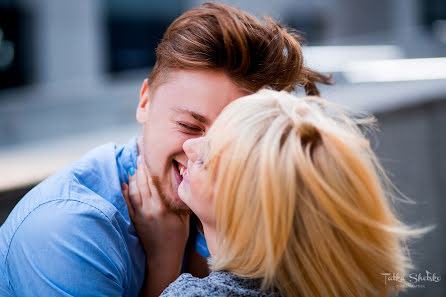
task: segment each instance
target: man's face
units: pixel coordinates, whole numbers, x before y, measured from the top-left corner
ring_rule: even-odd
[[[224,73],[204,70],[196,71],[176,70],[169,73],[167,81],[159,86],[153,91],[149,93],[146,80],[143,84],[137,111],[137,121],[143,125],[142,138],[140,142],[140,149],[154,182],[162,199],[169,208],[175,211],[188,211],[188,207],[181,201],[178,195],[178,188],[182,180],[180,173],[181,167],[187,168],[187,158],[183,150],[183,143],[188,139],[203,136],[225,106],[234,100],[245,95]]]

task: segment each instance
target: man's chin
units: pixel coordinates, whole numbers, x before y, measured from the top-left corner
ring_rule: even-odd
[[[171,211],[178,214],[183,215],[187,215],[192,213],[191,209],[181,200],[180,201],[179,197],[176,197],[170,200],[166,197],[163,198],[167,198],[167,199],[163,199],[163,202],[166,207],[167,208]]]
[[[190,214],[191,214],[191,211],[189,207],[182,201],[178,195],[177,190],[172,192],[175,194],[169,193],[170,195],[167,194],[161,186],[161,182],[160,178],[156,176],[152,176],[152,179],[153,183],[157,190],[160,196],[162,202],[167,209],[175,213],[183,215]]]

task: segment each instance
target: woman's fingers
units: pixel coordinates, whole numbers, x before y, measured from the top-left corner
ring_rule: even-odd
[[[129,200],[129,188],[127,184],[123,184],[121,185],[122,193],[123,194],[128,210],[130,219],[133,220],[134,218],[134,210],[132,205]]]
[[[142,164],[141,169],[142,169],[147,173],[146,177],[146,181],[148,184],[148,188],[150,189],[152,198],[154,201],[154,202],[162,204],[162,202],[156,187],[154,184],[152,177],[148,169],[148,168],[144,162],[142,162]]]
[[[129,200],[134,210],[134,212],[138,212],[142,206],[142,201],[140,193],[138,188],[136,178],[135,171],[134,167],[130,169],[129,180]]]
[[[152,198],[151,197],[152,195],[148,184],[147,177],[144,171],[142,164],[142,160],[141,156],[138,156],[137,163],[136,179],[136,183],[138,187],[141,198],[141,207],[145,208],[145,204],[148,205],[148,200]]]
[[[141,158],[140,167],[139,167],[141,171],[144,171],[145,181],[147,183],[149,191],[150,191],[151,198],[150,200],[146,200],[143,202],[147,202],[147,207],[148,207],[152,208],[149,210],[153,213],[161,213],[165,211],[166,209],[164,204],[157,190],[157,188],[154,184],[152,177],[148,168],[145,162],[144,161],[144,157],[142,156]]]

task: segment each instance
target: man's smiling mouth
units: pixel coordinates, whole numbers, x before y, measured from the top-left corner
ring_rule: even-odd
[[[181,178],[181,180],[182,180],[187,169],[187,167],[186,167],[178,162],[179,161],[174,160],[173,161],[175,165],[175,167],[179,174]]]

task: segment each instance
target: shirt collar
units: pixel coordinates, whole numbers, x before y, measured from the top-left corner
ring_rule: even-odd
[[[128,177],[131,167],[136,168],[136,162],[138,155],[137,141],[138,137],[134,137],[125,145],[120,147],[116,147],[115,149],[116,161],[117,163],[120,182],[122,184],[128,184]]]

